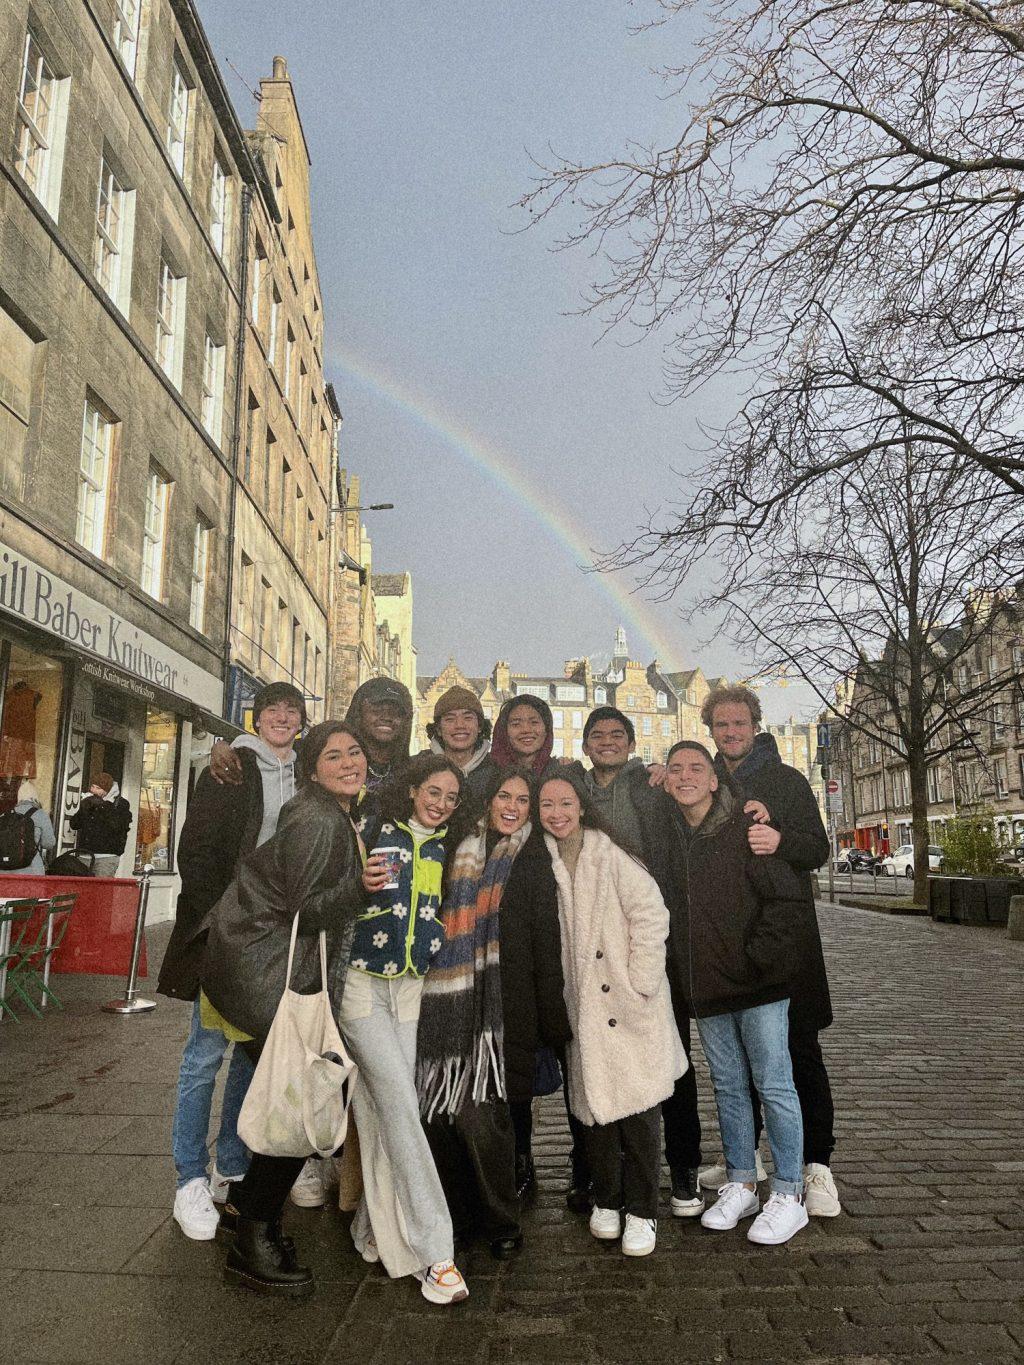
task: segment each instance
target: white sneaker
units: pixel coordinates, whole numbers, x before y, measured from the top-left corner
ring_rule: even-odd
[[[469,1291],[464,1279],[452,1260],[431,1265],[417,1274],[421,1284],[421,1294],[431,1303],[444,1305],[465,1300],[469,1297]]]
[[[701,1170],[698,1177],[698,1186],[708,1189],[718,1190],[728,1182],[728,1174],[726,1165],[722,1163]],[[756,1182],[766,1181],[768,1176],[759,1150],[755,1155]]]
[[[369,1264],[377,1264],[380,1260],[380,1253],[372,1233],[367,1236],[364,1243],[361,1247],[357,1245],[356,1248],[364,1261]]]
[[[809,1217],[836,1217],[842,1212],[842,1208],[833,1176],[829,1166],[817,1163],[810,1163],[804,1168],[805,1188],[804,1204]]]
[[[173,1210],[173,1217],[185,1235],[192,1240],[214,1240],[219,1222],[219,1214],[212,1199],[208,1179],[204,1176],[193,1179],[177,1190]]]
[[[640,1217],[627,1213],[625,1217],[625,1228],[622,1238],[622,1251],[625,1256],[639,1257],[648,1255],[655,1249],[657,1224],[656,1220]]]
[[[748,1230],[748,1241],[764,1245],[779,1245],[788,1241],[800,1230],[808,1224],[808,1215],[800,1196],[772,1193],[760,1214]]]
[[[305,1163],[290,1192],[290,1200],[297,1206],[307,1208],[319,1208],[325,1204],[325,1184],[322,1159],[311,1157]]]
[[[589,1230],[594,1237],[600,1240],[617,1240],[623,1232],[619,1210],[607,1209],[595,1206],[591,1213],[589,1223]]]
[[[230,1200],[230,1186],[241,1181],[243,1176],[228,1177],[221,1175],[215,1165],[209,1182],[211,1197],[215,1204],[224,1204]]]
[[[719,1196],[716,1202],[701,1216],[701,1225],[713,1230],[730,1230],[736,1227],[740,1220],[758,1214],[760,1203],[756,1190],[748,1190],[745,1185],[737,1182],[731,1182],[723,1185],[718,1192]]]

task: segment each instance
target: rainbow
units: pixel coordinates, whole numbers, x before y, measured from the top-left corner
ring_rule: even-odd
[[[330,364],[391,403],[429,431],[438,436],[468,464],[484,473],[492,483],[526,509],[550,536],[570,551],[579,568],[593,565],[593,551],[589,548],[586,531],[563,509],[552,503],[549,492],[542,493],[516,466],[514,454],[485,439],[456,418],[442,412],[430,398],[369,365],[363,358],[336,345],[329,347]],[[652,656],[668,669],[679,651],[679,642],[672,642],[643,603],[618,580],[606,573],[596,573],[593,579],[634,634],[640,636]],[[635,643],[630,652],[636,655]]]

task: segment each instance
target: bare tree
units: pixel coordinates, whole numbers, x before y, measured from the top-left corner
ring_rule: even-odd
[[[662,19],[692,16],[698,35],[690,61],[663,74],[686,109],[679,138],[666,148],[634,147],[599,164],[558,163],[522,201],[540,219],[563,209],[576,220],[563,244],[589,248],[605,266],[586,305],[611,321],[665,332],[669,391],[690,394],[716,372],[740,372],[752,397],[714,450],[702,482],[716,488],[723,518],[757,527],[786,497],[882,448],[900,446],[910,425],[919,448],[979,465],[1017,493],[1024,492],[1024,450],[1017,395],[1024,362],[1020,258],[1024,243],[1024,3],[985,4],[956,0],[661,0]],[[798,461],[781,441],[753,488],[745,434],[770,416],[784,433],[794,407],[824,430],[843,433],[848,409],[860,417],[841,442],[805,446]],[[866,415],[872,446],[855,439]]]
[[[899,450],[877,449],[843,472],[818,481],[811,496],[790,499],[774,518],[770,533],[740,536],[725,527],[700,544],[651,527],[620,553],[627,562],[645,569],[647,586],[669,595],[699,563],[714,578],[693,609],[713,614],[764,674],[797,673],[814,691],[823,708],[832,709],[838,680],[857,679],[852,704],[842,715],[846,724],[877,742],[907,767],[912,814],[916,897],[925,898],[928,867],[927,770],[946,755],[970,745],[995,701],[1014,682],[1013,670],[976,669],[979,651],[988,661],[990,641],[1005,612],[1024,614],[1024,535],[1016,495],[982,471],[951,459],[922,461],[909,440]],[[970,662],[970,685],[960,685],[961,663]]]

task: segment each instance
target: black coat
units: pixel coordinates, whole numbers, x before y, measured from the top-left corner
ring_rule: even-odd
[[[127,836],[133,820],[131,808],[127,800],[119,796],[112,802],[89,794],[82,802],[68,823],[77,833],[76,845],[78,849],[96,854],[122,854],[126,846]]]
[[[200,775],[190,800],[177,851],[177,864],[182,886],[177,903],[175,924],[163,958],[157,988],[160,993],[177,999],[194,999],[199,989],[199,975],[206,941],[208,913],[229,887],[240,859],[255,849],[263,817],[263,784],[256,757],[250,749],[232,750],[242,763],[241,785],[218,784],[207,769]]]
[[[711,811],[697,830],[691,833],[674,801],[664,795],[661,834],[651,868],[670,912],[667,967],[674,1000],[684,1002],[688,1013],[697,1019],[770,1004],[790,996],[790,980],[805,909],[799,879],[779,857],[756,856],[750,850],[747,837],[750,823],[730,790],[724,785]]]
[[[774,736],[759,733],[755,739],[754,749],[732,774],[732,780],[742,791],[745,798],[761,800],[770,812],[772,826],[779,830],[782,838],[775,856],[785,861],[799,876],[805,905],[798,945],[799,966],[792,976],[790,1018],[800,1027],[816,1031],[828,1027],[834,1018],[810,875],[828,860],[830,844],[810,783],[797,769],[782,763]]]
[[[336,1013],[340,1005],[355,918],[365,909],[369,899],[362,886],[358,842],[348,814],[316,784],[309,784],[282,807],[276,833],[240,863],[235,879],[209,915],[207,943],[201,970],[202,988],[213,1005],[230,1024],[257,1039],[265,1039],[284,989],[290,936],[294,915],[300,916],[291,987],[303,994],[320,989],[319,931],[327,931],[328,989]]]
[[[499,914],[500,972],[503,1010],[504,1054],[508,1099],[532,1100],[536,1052],[543,1045],[561,1051],[572,1036],[564,999],[557,893],[551,860],[540,831],[535,829],[514,860],[501,900]]]

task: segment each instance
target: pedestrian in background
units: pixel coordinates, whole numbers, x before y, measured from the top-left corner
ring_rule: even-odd
[[[234,1047],[225,1084],[212,1178],[208,1178],[208,1136],[215,1082],[230,1044],[222,1029],[203,1027],[200,1005],[200,972],[208,935],[210,911],[226,892],[240,861],[275,834],[282,808],[295,794],[295,740],[307,721],[302,693],[289,683],[273,683],[257,692],[253,706],[254,733],[238,735],[230,750],[241,771],[240,785],[216,782],[209,769],[200,775],[189,804],[178,847],[177,864],[181,882],[174,927],[161,964],[157,990],[172,998],[193,1001],[191,1025],[181,1060],[172,1130],[172,1146],[177,1176],[173,1216],[187,1238],[207,1241],[216,1235],[219,1217],[215,1204],[228,1201],[230,1183],[242,1180],[250,1157],[237,1132],[237,1118],[252,1076],[252,1064],[245,1050]]]
[[[656,884],[642,864],[601,828],[589,796],[564,778],[552,778],[540,785],[538,807],[558,890],[565,997],[573,1037],[567,1048],[570,1100],[574,1114],[584,1124],[594,1200],[589,1229],[597,1239],[622,1239],[623,1254],[642,1257],[655,1249],[659,1190],[660,1105],[688,1064],[673,1016],[664,956],[670,918]]]
[[[120,786],[109,772],[102,772],[90,783],[89,792],[68,822],[71,829],[77,831],[76,850],[92,854],[92,874],[99,877],[116,877],[121,856],[124,851],[133,817],[129,803],[120,793]]]
[[[665,775],[666,823],[659,854],[669,864],[659,873],[659,884],[673,888],[668,898],[671,921],[669,963],[677,991],[697,1025],[714,1086],[727,1173],[715,1204],[702,1214],[702,1224],[712,1230],[731,1230],[743,1219],[757,1215],[747,1234],[751,1242],[774,1245],[786,1242],[808,1222],[803,1202],[802,1123],[788,1047],[789,982],[802,910],[800,886],[793,872],[780,858],[754,855],[748,840],[752,817],[742,809],[742,797],[716,773],[712,755],[699,743],[684,740],[670,748]],[[763,1107],[774,1166],[770,1196],[762,1212],[758,1198],[751,1078]]]
[[[0,866],[0,875],[18,874],[43,875],[46,869],[46,856],[55,848],[56,838],[50,816],[43,810],[35,784],[26,778],[18,787],[16,805],[0,818],[0,840],[5,850],[10,846],[11,856],[19,865],[6,865],[8,858],[4,859],[5,866]],[[20,850],[20,856],[15,855],[14,849]]]
[[[424,1298],[439,1305],[467,1298],[467,1285],[455,1264],[452,1222],[421,1120],[415,1081],[417,1031],[425,976],[443,941],[440,913],[448,837],[456,846],[462,829],[455,824],[463,790],[462,771],[442,756],[424,753],[409,761],[378,794],[381,821],[377,844],[367,859],[361,879],[369,904],[354,926],[345,989],[340,1001],[339,1027],[360,1072],[352,1101],[362,1163],[363,1195],[351,1224],[352,1241],[366,1262],[381,1262],[391,1277],[417,1276]]]
[[[556,890],[550,860],[539,831],[531,823],[531,785],[527,775],[513,772],[493,778],[479,827],[462,841],[453,859],[443,910],[445,940],[425,984],[418,1042],[417,1086],[426,1129],[459,1241],[483,1235],[497,1259],[513,1257],[522,1245],[517,1189],[520,1182],[514,1115],[517,1107],[530,1117],[537,1050],[542,1044],[562,1052],[571,1035],[564,1003]]]
[[[256,1066],[285,987],[302,994],[321,989],[320,932],[325,932],[328,992],[334,1013],[338,1013],[345,985],[355,919],[365,907],[360,845],[350,811],[366,779],[366,759],[351,726],[330,720],[313,727],[305,737],[298,763],[298,793],[281,808],[275,834],[240,861],[234,880],[210,913],[208,937],[201,970],[201,1015],[204,1028],[220,1028],[228,1038],[241,1044]],[[305,1296],[314,1290],[313,1272],[299,1262],[292,1239],[283,1236],[281,1222],[285,1201],[307,1158],[254,1154],[244,1178],[232,1187],[232,1200],[221,1217],[225,1231],[235,1231],[225,1268],[225,1280],[273,1296]],[[296,916],[298,934],[291,981],[286,981],[292,926]]]

